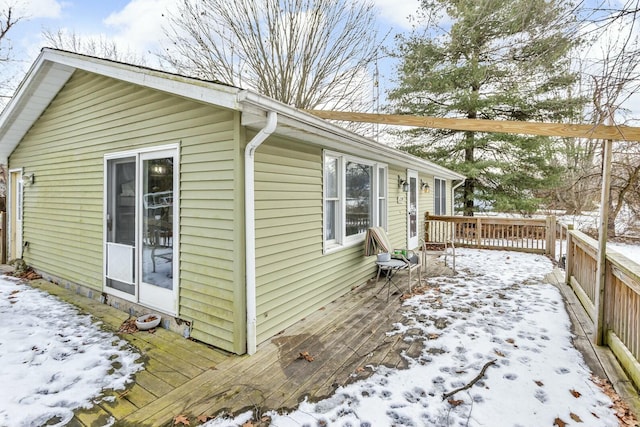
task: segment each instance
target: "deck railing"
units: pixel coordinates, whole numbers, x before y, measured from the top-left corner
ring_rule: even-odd
[[[600,315],[603,320],[604,343],[609,346],[637,388],[640,388],[640,312],[640,265],[611,249],[607,249],[605,261],[605,276],[601,303],[596,305],[598,242],[581,232],[569,230],[567,236],[566,271],[566,283],[572,287],[591,319],[595,321]]]
[[[555,217],[551,216],[541,219],[500,218],[494,217],[434,216],[426,212],[425,217],[425,238],[429,241],[429,235],[433,233],[434,222],[443,222],[451,225],[446,226],[453,227],[452,234],[456,246],[490,249],[514,250],[524,252],[547,254],[555,258],[555,240],[556,236],[555,229]]]
[[[640,265],[613,250],[607,249],[605,268],[605,277],[601,299],[596,306],[597,280],[598,241],[557,221],[552,215],[544,219],[517,219],[485,217],[436,216],[425,213],[425,240],[437,240],[442,233],[452,236],[456,246],[489,249],[499,249],[546,254],[566,269],[566,283],[571,286],[591,319],[602,319],[605,345],[609,346],[637,388],[640,388]]]

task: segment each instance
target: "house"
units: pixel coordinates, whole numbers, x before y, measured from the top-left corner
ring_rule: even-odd
[[[374,259],[363,255],[365,229],[379,224],[388,230],[392,243],[400,247],[417,247],[425,211],[451,214],[453,188],[463,183],[464,176],[345,130],[340,127],[251,91],[141,67],[44,48],[0,118],[0,160],[8,165],[8,257],[22,259],[49,280],[134,314],[151,312],[162,313],[165,326],[222,349],[239,354],[256,352],[256,346],[375,275]]]

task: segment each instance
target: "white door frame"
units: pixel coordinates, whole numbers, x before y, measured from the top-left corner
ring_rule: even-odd
[[[14,168],[8,170],[8,188],[9,188],[7,200],[9,216],[7,223],[8,230],[7,237],[9,241],[7,246],[9,254],[8,259],[15,259],[22,258],[22,252],[23,230],[22,225],[24,190],[23,181],[22,183],[23,168]]]
[[[138,289],[136,285],[135,270],[137,266],[134,260],[133,265],[134,272],[130,280],[121,280],[123,283],[134,285],[134,293],[132,294],[107,286],[108,281],[110,274],[109,259],[108,255],[111,249],[109,246],[117,250],[117,248],[122,256],[126,248],[125,245],[114,244],[108,241],[110,224],[117,219],[110,218],[108,210],[110,205],[114,203],[115,197],[115,193],[110,193],[109,189],[114,183],[115,178],[109,169],[112,160],[118,163],[118,160],[124,160],[128,158],[136,158],[135,162],[137,163],[137,154],[134,152],[122,152],[105,155],[103,168],[104,172],[103,203],[103,291],[108,294],[133,302],[138,302]],[[133,251],[138,245],[137,240],[129,251]]]
[[[142,226],[137,227],[139,244],[137,253],[138,273],[138,292],[140,304],[174,315],[178,313],[178,294],[179,272],[178,267],[179,249],[179,226],[178,222],[179,216],[179,194],[178,190],[179,180],[179,154],[177,146],[174,148],[140,153],[138,157],[138,184],[140,189],[139,194],[143,195],[144,169],[142,165],[145,160],[173,157],[173,194],[171,212],[172,210],[172,229],[171,244],[172,254],[171,258],[172,284],[172,289],[170,290],[145,282],[143,278],[144,231]],[[138,217],[142,218],[144,211],[143,201],[141,196],[138,208]]]
[[[416,249],[419,245],[419,205],[418,207],[419,196],[418,171],[407,169],[407,181],[409,185],[409,191],[407,194],[407,249]],[[412,223],[412,216],[416,217]],[[414,202],[412,207],[412,201]]]
[[[172,315],[178,315],[179,275],[179,205],[179,163],[180,153],[178,144],[170,144],[161,146],[108,154],[104,156],[104,166],[103,237],[103,291],[126,300]],[[143,243],[142,235],[143,195],[142,164],[144,160],[159,157],[173,157],[173,243],[173,255],[172,259],[173,283],[172,290],[158,289],[153,285],[143,283],[142,279]],[[109,184],[108,161],[135,156],[136,172],[135,199],[135,220],[134,281],[135,291],[133,295],[107,286],[108,259],[107,261],[108,218]],[[148,288],[152,285],[155,289]]]

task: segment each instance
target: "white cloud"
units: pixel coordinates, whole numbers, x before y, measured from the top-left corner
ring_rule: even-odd
[[[38,18],[61,18],[62,9],[67,5],[67,3],[55,0],[29,0],[17,2],[7,1],[9,0],[3,0],[0,4],[3,7],[15,5],[15,10],[19,16],[24,16],[29,19]]]
[[[387,21],[391,25],[400,29],[407,29],[411,27],[408,17],[411,15],[415,15],[420,6],[419,0],[374,0],[374,3],[380,12],[380,19]]]
[[[176,8],[176,2],[173,0],[132,0],[121,10],[110,15],[104,20],[104,24],[114,30],[112,37],[120,43],[127,46],[132,50],[142,54],[151,50],[155,50],[164,36],[162,29],[163,22],[165,22],[167,12]]]

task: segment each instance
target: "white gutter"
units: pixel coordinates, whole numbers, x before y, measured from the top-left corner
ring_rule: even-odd
[[[277,113],[273,111],[269,111],[267,117],[267,123],[254,137],[248,144],[245,149],[245,249],[246,289],[247,329],[247,352],[250,356],[255,353],[257,349],[257,336],[256,327],[257,323],[256,290],[255,251],[255,198],[254,175],[254,158],[256,149],[275,131],[278,119]]]

